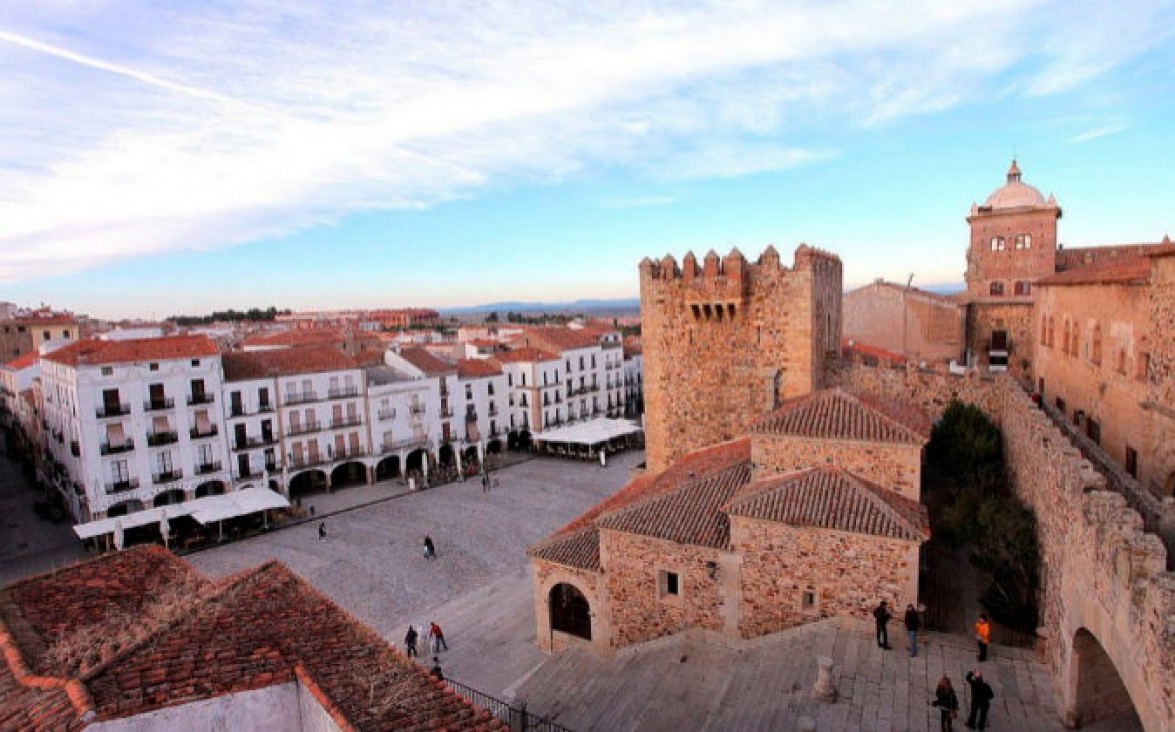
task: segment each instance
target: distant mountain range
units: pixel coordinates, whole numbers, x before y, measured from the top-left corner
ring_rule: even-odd
[[[534,302],[506,301],[459,308],[446,308],[438,310],[443,316],[497,312],[503,315],[508,312],[529,313],[549,313],[553,314],[607,311],[612,312],[639,311],[640,305],[639,298],[622,298],[618,299],[584,299],[566,302]]]

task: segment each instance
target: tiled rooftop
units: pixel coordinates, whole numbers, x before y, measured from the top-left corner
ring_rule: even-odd
[[[1036,282],[1037,287],[1099,284],[1143,284],[1148,281],[1151,271],[1151,261],[1148,257],[1132,254],[1097,259],[1092,263],[1064,270],[1050,276],[1041,279]]]
[[[18,728],[61,729],[89,709],[101,720],[120,718],[240,691],[253,690],[298,679],[305,685],[341,728],[366,730],[497,729],[502,725],[436,680],[288,569],[272,561],[214,584],[198,576],[182,561],[159,547],[138,547],[20,582],[3,591],[6,600],[0,633],[6,659],[0,674],[0,722],[14,721]],[[61,627],[79,627],[96,622],[103,638],[125,634],[126,617],[117,621],[97,603],[128,601],[131,594],[139,596],[130,612],[159,621],[145,626],[95,664],[84,664],[73,676],[57,675],[38,684],[49,689],[34,692],[21,665],[41,653]],[[170,616],[159,616],[149,604],[183,577],[191,589]],[[86,600],[79,604],[66,591],[77,586]],[[42,718],[29,720],[30,709]]]
[[[230,382],[286,376],[298,374],[350,370],[358,368],[358,364],[335,346],[317,345],[258,351],[225,353],[222,357],[225,380]]]
[[[561,351],[571,349],[590,347],[598,344],[598,336],[584,330],[576,330],[563,326],[536,326],[525,328],[524,334],[530,344]]]
[[[459,378],[464,379],[468,379],[488,377],[500,375],[503,373],[500,365],[492,363],[486,359],[462,359],[457,361],[456,365]]]
[[[11,371],[19,371],[36,364],[40,357],[38,352],[34,350],[24,354],[3,365]]]
[[[501,363],[526,362],[547,362],[559,360],[559,355],[550,352],[541,350],[536,347],[522,347],[512,350],[495,354],[492,359]]]
[[[267,333],[256,334],[247,338],[242,342],[244,347],[279,347],[321,345],[338,345],[344,341],[345,337],[340,329],[331,329],[317,328],[315,329],[298,329]]]
[[[219,355],[218,349],[210,339],[201,335],[181,335],[156,338],[117,340],[110,341],[87,339],[72,343],[45,355],[43,359],[76,367],[80,364],[93,365],[199,358]]]
[[[455,373],[455,366],[433,355],[423,348],[419,347],[405,347],[400,352],[400,356],[428,376],[437,376]]]
[[[837,468],[820,468],[754,482],[726,508],[728,515],[769,520],[792,525],[823,528],[914,541],[929,539],[929,523],[926,508],[914,501]]]
[[[1169,245],[1169,240],[1163,242],[1141,243],[1075,248],[1066,248],[1058,249],[1056,253],[1056,268],[1058,272],[1087,267],[1094,264],[1122,257],[1135,257],[1144,256],[1163,247],[1165,242]]]
[[[924,413],[911,407],[871,398],[852,395],[839,388],[819,391],[786,401],[783,405],[753,426],[752,431],[757,434],[782,435],[807,438],[896,443],[922,445],[929,438],[930,422]]]

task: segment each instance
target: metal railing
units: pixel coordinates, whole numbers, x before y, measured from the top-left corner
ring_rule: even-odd
[[[312,467],[325,464],[328,460],[324,455],[316,455],[316,456],[301,458],[293,458],[289,465],[291,469],[299,469],[308,467]]]
[[[196,470],[196,474],[203,475],[220,471],[222,468],[222,463],[218,461],[219,462],[211,462],[197,465]]]
[[[349,387],[328,389],[328,398],[333,399],[353,397],[358,396],[358,386],[351,386]]]
[[[161,432],[151,432],[147,433],[147,442],[149,447],[155,447],[172,444],[178,442],[178,435],[176,431],[165,431]]]
[[[287,392],[285,396],[285,404],[290,405],[303,403],[317,400],[317,394],[312,390],[308,391],[298,392]]]
[[[236,451],[265,446],[274,444],[277,441],[275,436],[271,434],[268,437],[264,435],[261,436],[249,437],[242,441],[234,441],[231,449]]]
[[[362,423],[362,418],[358,415],[351,415],[332,419],[330,424],[332,429],[358,425]]]
[[[215,424],[210,424],[203,430],[199,427],[192,427],[189,432],[191,439],[198,439],[216,436],[218,433],[218,426]]]
[[[105,490],[107,494],[114,494],[126,492],[134,490],[139,487],[139,480],[136,478],[127,480],[114,482],[105,484]]]
[[[187,404],[190,406],[213,403],[215,400],[215,394],[211,392],[205,392],[207,393],[194,394],[188,395]]]
[[[153,482],[157,484],[161,484],[173,482],[183,478],[183,470],[172,470],[159,473],[153,475]]]
[[[321,425],[317,420],[310,422],[305,422],[297,424],[291,424],[287,430],[287,435],[292,436],[318,431],[321,429]]]
[[[519,732],[571,732],[571,730],[541,716],[528,711],[525,702],[521,702],[517,706],[450,679],[444,681],[453,691],[489,712],[512,730]]]
[[[130,405],[125,403],[117,404],[104,404],[96,408],[96,418],[102,418],[124,416],[130,414]]]
[[[378,411],[377,415],[378,419],[382,420],[393,419],[396,417],[396,411],[393,407],[389,409],[383,410]]]
[[[101,455],[117,454],[134,450],[135,447],[133,439],[128,439],[122,443],[100,443],[100,451]]]
[[[161,399],[154,399],[144,402],[144,411],[156,411],[173,409],[175,405],[173,398],[165,398]]]

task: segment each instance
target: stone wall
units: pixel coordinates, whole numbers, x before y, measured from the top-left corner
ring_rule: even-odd
[[[781,473],[824,465],[837,466],[880,486],[894,489],[900,494],[914,501],[920,501],[922,450],[920,446],[848,441],[817,440],[774,435],[756,434],[752,440],[752,460],[757,470]]]
[[[600,536],[601,565],[606,568],[605,580],[610,614],[612,646],[621,647],[650,640],[693,627],[722,632],[727,626],[729,612],[724,600],[726,593],[721,582],[732,574],[729,554],[713,549],[676,543],[639,535],[601,529]],[[660,572],[673,572],[679,576],[679,594],[675,597],[662,595],[659,584]],[[721,568],[712,579],[706,565],[709,561]]]
[[[989,380],[851,366],[838,371],[838,382],[847,388],[940,408],[953,396],[979,406],[1001,427],[1013,489],[1036,513],[1041,553],[1041,634],[1046,640],[1044,650],[1060,702],[1062,721],[1071,726],[1100,715],[1076,693],[1084,656],[1074,653],[1074,641],[1083,629],[1091,633],[1114,664],[1146,729],[1175,730],[1175,606],[1175,575],[1166,571],[1166,552],[1158,536],[1144,532],[1143,518],[1119,495],[1106,490],[1106,481],[1016,384],[1006,377]]]
[[[578,589],[588,599],[591,615],[592,646],[603,653],[609,652],[609,611],[606,598],[602,592],[602,577],[598,573],[532,558],[536,626],[538,646],[545,652],[557,651],[578,640],[565,634],[552,631],[548,600],[551,589],[561,583],[567,583]]]
[[[896,284],[879,281],[844,294],[843,303],[844,327],[843,338],[883,349],[893,353],[908,354],[913,361],[940,361],[961,360],[963,348],[963,326],[962,311],[958,303],[952,299]]]
[[[968,305],[967,322],[967,346],[984,370],[988,363],[988,352],[994,331],[1005,331],[1009,340],[1008,373],[1019,379],[1030,378],[1035,352],[1035,344],[1033,326],[1033,305],[1029,299],[1018,302],[990,303],[976,302]]]
[[[656,263],[646,259],[640,264],[647,454],[650,471],[663,470],[684,453],[738,436],[752,419],[773,409],[785,398],[805,394],[822,385],[827,353],[840,347],[841,261],[836,257],[802,245],[796,250],[794,268],[783,267],[774,248],[769,247],[756,263],[748,263],[736,249],[722,260],[711,251],[700,265],[692,254],[685,255],[681,267],[669,256]]]
[[[759,636],[828,617],[853,617],[869,620],[873,609],[882,598],[888,600],[893,608],[902,609],[908,603],[917,605],[919,544],[851,533],[789,526],[768,521],[736,517],[731,522],[732,550],[742,556],[738,633],[743,637]],[[804,604],[804,592],[813,593],[816,602],[806,608]]]

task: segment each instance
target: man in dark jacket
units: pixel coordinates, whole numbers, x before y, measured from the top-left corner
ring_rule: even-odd
[[[892,616],[888,608],[886,600],[881,600],[878,606],[874,609],[873,614],[875,619],[877,640],[879,648],[890,649],[888,641],[887,624]]]
[[[990,685],[983,679],[981,671],[977,669],[964,676],[970,688],[970,711],[965,726],[973,729],[977,728],[981,730],[985,728],[988,713],[991,701],[994,697],[994,693]]]
[[[921,623],[919,614],[912,604],[908,604],[904,617],[904,622],[908,637],[909,654],[912,658],[917,656],[917,638]]]

